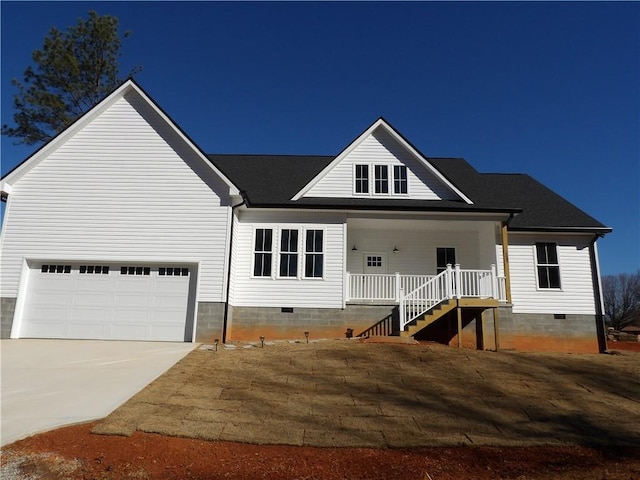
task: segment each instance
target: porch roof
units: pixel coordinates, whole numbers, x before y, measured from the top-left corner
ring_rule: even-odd
[[[302,198],[295,201],[291,198],[333,160],[335,156],[289,155],[216,155],[208,155],[209,160],[246,193],[249,208],[281,208],[408,211],[518,213],[510,223],[510,230],[594,231],[606,233],[610,229],[528,175],[520,174],[510,174],[480,173],[462,158],[426,158],[432,165],[475,203],[470,205],[462,201],[365,198]]]

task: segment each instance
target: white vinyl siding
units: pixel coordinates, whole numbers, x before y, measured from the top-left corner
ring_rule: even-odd
[[[595,305],[588,245],[591,238],[584,236],[573,235],[555,236],[539,235],[509,232],[509,263],[513,309],[513,313],[582,314],[595,314]],[[541,242],[557,243],[557,249],[561,289],[547,289],[538,287],[535,244]],[[499,273],[503,273],[502,247],[498,244],[497,251]]]
[[[408,275],[435,275],[437,270],[437,247],[455,247],[456,261],[464,269],[489,269],[491,264],[495,263],[494,232],[493,222],[460,222],[456,228],[452,222],[440,221],[375,220],[355,219],[348,222],[347,271],[354,274],[363,273],[367,255],[385,253],[387,261],[387,273],[392,274],[396,272]],[[483,243],[492,241],[490,250],[482,248]],[[395,246],[399,251],[393,252]],[[357,250],[353,251],[353,245]]]
[[[310,219],[317,216],[307,214],[302,215],[247,211],[243,212],[237,225],[237,254],[234,266],[234,289],[233,306],[279,307],[342,308],[343,295],[344,249],[343,236],[343,219],[341,215],[335,216],[330,215],[320,216],[311,224]],[[269,278],[259,278],[252,275],[251,254],[253,247],[253,233],[256,228],[273,228],[279,248],[272,253],[280,256],[280,231],[296,229],[299,233],[297,278],[282,278],[276,275]],[[322,278],[310,278],[305,275],[305,266],[307,250],[305,244],[307,232],[321,231],[323,238]]]
[[[394,165],[405,165],[407,169],[407,185],[410,198],[427,200],[456,199],[457,195],[447,187],[421,163],[385,131],[379,127],[374,133],[365,139],[339,163],[335,166],[306,193],[303,197],[360,197],[363,193],[358,193],[355,186],[356,174],[355,165],[388,165],[388,175],[390,184]],[[404,196],[393,196],[393,186],[388,184],[388,198],[407,198]],[[372,167],[369,167],[369,178],[373,177]],[[373,192],[371,187],[368,192]]]
[[[13,187],[3,233],[1,280],[3,296],[16,296],[23,258],[78,260],[176,261],[200,264],[198,301],[222,301],[227,249],[228,200],[220,202],[228,188],[220,180],[138,96],[127,96],[117,101],[18,180]]]

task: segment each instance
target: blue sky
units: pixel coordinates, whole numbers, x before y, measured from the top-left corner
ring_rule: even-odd
[[[91,9],[120,18],[121,31],[132,30],[132,36],[123,41],[121,71],[125,75],[135,64],[144,66],[136,80],[206,152],[216,153],[336,154],[379,116],[384,116],[427,156],[464,157],[481,172],[528,173],[615,230],[599,242],[602,273],[634,272],[640,268],[640,3],[510,3],[429,3],[376,3],[58,2],[1,2],[1,115],[3,124],[13,122],[11,78],[20,78],[50,27],[65,29]],[[17,147],[3,136],[1,146],[3,174],[28,156],[36,147]]]

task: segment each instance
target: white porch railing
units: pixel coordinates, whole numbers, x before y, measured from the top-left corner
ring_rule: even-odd
[[[497,277],[495,264],[488,270],[477,270],[460,269],[460,265],[447,265],[447,269],[438,275],[403,275],[399,273],[391,274],[351,274],[347,272],[345,295],[347,301],[377,301],[398,303],[400,312],[400,329],[404,330],[407,324],[446,299],[469,297],[484,298],[493,298],[502,301],[506,301],[506,289],[504,277]]]

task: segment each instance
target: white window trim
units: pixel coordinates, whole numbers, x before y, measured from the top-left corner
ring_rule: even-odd
[[[542,241],[533,243],[534,274],[536,285],[536,290],[542,292],[562,292],[564,283],[562,277],[562,269],[560,257],[560,253],[559,246],[557,242],[549,241]],[[538,266],[557,266],[560,284],[560,287],[541,287],[538,272]],[[537,250],[536,243],[550,244],[554,244],[556,250],[557,264],[539,264],[537,257]]]
[[[355,197],[384,197],[388,198],[399,197],[405,198],[410,196],[410,170],[404,163],[384,162],[355,162],[352,167],[352,192]],[[364,193],[356,191],[356,166],[368,166],[368,192]],[[387,167],[387,181],[388,193],[375,193],[376,172],[375,171],[377,166],[383,166]],[[406,177],[407,193],[395,193],[395,167],[400,166],[405,167]]]
[[[287,225],[285,226],[281,226],[277,228],[277,244],[275,249],[277,252],[276,268],[275,277],[279,280],[300,280],[301,278],[300,260],[301,244],[301,237],[300,233],[302,229],[299,225]],[[282,252],[280,247],[281,243],[281,235],[284,230],[294,230],[298,231],[297,248],[296,252]],[[293,253],[297,254],[296,271],[296,276],[280,276],[281,255]]]
[[[392,175],[391,195],[396,196],[405,197],[409,196],[410,192],[409,181],[409,169],[406,165],[402,164],[392,164],[391,171],[392,171]],[[400,166],[405,168],[406,176],[406,183],[407,193],[399,193],[395,192],[395,179],[396,181],[395,172],[395,167]]]
[[[436,245],[436,247],[434,251],[434,270],[435,274],[438,274],[437,269],[438,271],[438,249],[453,249],[454,251],[455,263],[460,264],[460,260],[458,256],[458,249],[456,246],[450,245]],[[452,263],[452,267],[456,266]]]
[[[371,190],[373,196],[382,197],[389,197],[393,195],[391,189],[390,180],[392,176],[389,171],[390,164],[386,163],[373,163],[373,173],[371,182],[373,187]],[[376,182],[377,178],[376,175],[376,167],[386,167],[387,171],[387,193],[379,193],[375,192]]]
[[[353,196],[371,196],[371,189],[372,169],[370,163],[354,163],[352,171],[353,172],[352,183]],[[357,178],[356,166],[367,166],[368,170],[368,176],[367,180],[368,192],[357,192],[356,188]]]
[[[326,237],[327,239],[326,231],[325,227],[306,226],[302,228],[303,232],[303,251],[301,265],[301,270],[302,278],[306,280],[317,281],[325,280],[326,268]],[[307,277],[305,273],[306,271],[306,254],[308,253],[306,250],[306,239],[307,231],[311,230],[317,230],[322,231],[322,255],[323,259],[322,276],[320,277]],[[311,254],[316,254],[319,252],[308,252]]]
[[[255,225],[253,227],[251,249],[251,264],[250,277],[254,279],[274,279],[274,236],[278,234],[275,227],[270,225]],[[257,276],[254,274],[255,270],[255,256],[256,252],[255,248],[255,244],[257,232],[258,229],[268,230],[272,230],[271,268],[271,276]],[[266,253],[265,251],[260,253]]]

